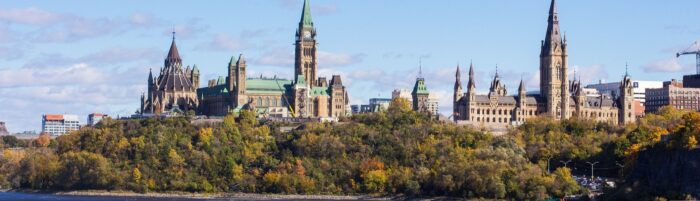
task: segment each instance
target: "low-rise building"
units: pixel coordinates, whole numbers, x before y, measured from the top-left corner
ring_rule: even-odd
[[[663,88],[664,81],[650,81],[636,80],[632,80],[632,84],[633,96],[635,103],[641,106],[635,106],[636,110],[634,110],[634,113],[641,117],[645,113],[646,89]],[[604,83],[600,82],[597,84],[590,84],[585,87],[591,89],[596,89],[598,93],[605,94],[611,97],[615,98],[619,96],[620,92],[620,82],[614,82]]]
[[[93,126],[95,125],[105,118],[109,116],[105,114],[95,113],[93,113],[88,115],[88,124],[89,126]]]
[[[696,111],[700,110],[700,88],[684,88],[683,83],[673,80],[664,82],[662,88],[648,89],[646,91],[646,100],[645,109],[647,113],[656,112],[662,107],[667,106],[671,106],[677,109],[683,109]]]
[[[412,97],[411,92],[405,89],[394,89],[396,90],[392,91],[392,99],[400,98],[404,98],[407,102],[411,103],[412,101]]]
[[[55,136],[62,135],[80,129],[80,123],[79,119],[77,115],[72,115],[50,114],[46,114],[42,116],[42,133],[46,133],[50,135]]]

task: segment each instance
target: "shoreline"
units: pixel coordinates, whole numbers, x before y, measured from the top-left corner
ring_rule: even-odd
[[[48,194],[62,196],[88,196],[111,197],[127,197],[150,198],[182,198],[205,199],[230,199],[253,200],[391,200],[396,197],[390,197],[363,195],[297,195],[275,194],[238,193],[200,193],[178,192],[159,192],[139,193],[131,191],[124,191],[118,190],[114,191],[102,190],[84,190],[62,191],[49,191],[20,189],[0,189],[0,193],[4,192],[8,192],[36,194]]]

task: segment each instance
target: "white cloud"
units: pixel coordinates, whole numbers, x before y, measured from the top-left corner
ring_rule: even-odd
[[[102,112],[110,114],[130,114],[137,109],[140,93],[145,90],[145,79],[146,71],[141,68],[133,68],[122,70],[107,68],[97,68],[85,63],[79,63],[63,66],[55,66],[44,68],[6,68],[0,70],[0,106],[0,120],[5,121],[13,132],[28,130],[35,130],[39,128],[41,115],[45,113],[69,113],[84,116],[92,112]]]
[[[227,34],[220,33],[213,36],[211,40],[205,43],[198,46],[197,49],[203,49],[217,51],[223,51],[230,52],[238,50],[240,50],[243,46],[240,40],[236,38],[234,38]]]
[[[574,70],[576,73],[576,78],[580,77],[581,81],[584,85],[588,83],[596,83],[602,80],[606,80],[609,76],[605,66],[601,64],[597,64],[595,65],[588,66],[582,67],[575,65],[569,69],[568,75],[570,80],[574,80]]]
[[[680,72],[684,70],[682,66],[677,58],[672,58],[668,59],[665,59],[653,61],[643,66],[644,71],[647,72]]]
[[[53,23],[61,20],[63,16],[36,8],[21,8],[23,9],[0,10],[0,21],[11,23],[33,25],[45,25]]]
[[[318,62],[321,67],[330,67],[328,68],[346,66],[362,62],[364,55],[362,54],[354,54],[354,55],[342,53],[336,53],[320,51],[318,53]]]
[[[254,60],[255,65],[256,64],[264,65],[281,66],[293,66],[295,61],[294,60],[294,53],[285,48],[274,48],[263,53],[261,57],[259,58]]]

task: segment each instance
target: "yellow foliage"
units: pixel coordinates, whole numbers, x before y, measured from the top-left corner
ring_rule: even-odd
[[[50,145],[50,140],[51,140],[49,135],[45,133],[43,134],[42,134],[34,141],[36,146],[43,147],[48,147],[49,143]]]
[[[695,136],[690,135],[689,137],[688,135],[687,144],[684,146],[688,149],[692,149],[696,147],[698,143],[698,141],[697,141]]]
[[[273,172],[267,172],[263,177],[263,179],[264,183],[270,185],[279,183],[281,175],[277,173]]]
[[[6,161],[7,164],[13,164],[18,165],[26,156],[26,152],[21,150],[13,150],[7,149],[3,151],[3,160]]]
[[[234,164],[232,168],[232,177],[231,179],[236,182],[241,181],[243,178],[244,174],[243,170],[243,166],[238,164]]]
[[[629,156],[636,153],[641,149],[641,145],[639,144],[635,144],[631,145],[627,150],[625,150],[624,154],[627,156]]]
[[[134,182],[138,184],[139,184],[142,176],[142,174],[138,168],[134,168],[132,172],[132,177]]]
[[[412,110],[411,103],[407,100],[403,98],[397,97],[393,99],[392,100],[389,106],[388,110],[393,113],[396,112],[406,112]]]
[[[204,145],[209,145],[211,141],[212,135],[213,137],[213,129],[211,128],[202,128],[199,130],[198,137],[199,142],[203,144]]]
[[[119,143],[118,141],[117,148],[118,150],[122,150],[126,149],[130,147],[130,143],[129,142],[126,138],[122,137],[121,139],[120,137]]]

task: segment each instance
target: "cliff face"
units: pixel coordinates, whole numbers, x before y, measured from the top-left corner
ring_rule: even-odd
[[[683,197],[689,194],[696,198],[700,198],[700,149],[688,150],[681,149],[677,150],[668,150],[662,145],[654,148],[648,149],[639,153],[635,167],[632,169],[627,179],[627,183],[632,189],[638,193],[648,193],[653,196],[672,197]]]

